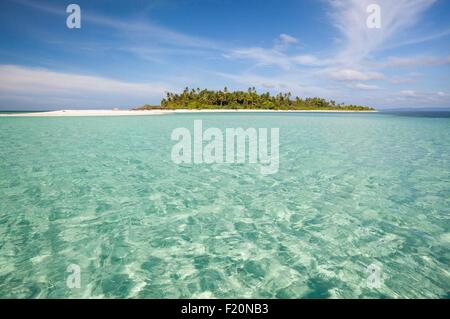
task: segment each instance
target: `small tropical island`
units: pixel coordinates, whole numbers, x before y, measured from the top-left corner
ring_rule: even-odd
[[[168,92],[166,98],[163,98],[159,106],[149,105],[145,105],[134,110],[174,110],[178,109],[207,110],[243,110],[275,110],[322,111],[375,111],[375,109],[366,106],[338,104],[333,100],[328,100],[316,97],[312,98],[308,98],[292,97],[292,93],[280,93],[274,96],[267,92],[260,94],[256,91],[255,87],[250,88],[246,91],[228,91],[227,87],[219,91],[204,89],[189,89],[187,86],[181,94]]]

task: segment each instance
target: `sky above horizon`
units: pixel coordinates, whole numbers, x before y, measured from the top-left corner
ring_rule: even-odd
[[[290,92],[301,97],[321,97],[347,103],[371,106],[379,109],[392,108],[425,108],[450,107],[450,0],[287,0],[283,1],[233,0],[149,0],[122,1],[94,0],[58,1],[0,0],[0,110],[40,110],[82,108],[136,107],[145,104],[158,104],[167,91],[178,92],[185,87],[217,89],[244,90],[254,86],[260,92]],[[81,29],[68,29],[66,8],[72,2],[81,7]],[[378,4],[381,10],[381,28],[369,28],[366,22],[369,15],[366,8],[371,4]]]

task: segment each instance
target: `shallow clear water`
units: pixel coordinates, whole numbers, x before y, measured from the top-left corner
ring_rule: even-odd
[[[183,115],[129,117],[0,118],[0,297],[58,298],[63,297],[134,297],[154,298],[239,297],[280,298],[448,297],[450,289],[450,117],[410,117],[391,114],[191,114]],[[280,167],[278,174],[263,176],[256,165],[176,165],[170,160],[172,130],[177,127],[192,128],[194,119],[202,119],[204,127],[280,127]],[[69,289],[66,284],[70,263],[81,266],[81,288]],[[367,267],[372,264],[380,265],[379,287],[369,286]]]

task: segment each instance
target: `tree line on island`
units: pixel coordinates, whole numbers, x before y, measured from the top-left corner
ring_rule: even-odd
[[[297,96],[293,98],[291,93],[280,93],[274,96],[269,93],[265,93],[259,94],[254,87],[250,88],[246,91],[235,91],[231,92],[225,87],[223,91],[219,91],[203,89],[189,89],[187,86],[181,94],[172,93],[168,92],[166,98],[162,99],[160,106],[145,105],[136,109],[140,110],[165,109],[251,109],[274,110],[335,110],[358,111],[370,111],[375,110],[370,107],[355,105],[338,104],[334,101],[316,97],[303,99]]]

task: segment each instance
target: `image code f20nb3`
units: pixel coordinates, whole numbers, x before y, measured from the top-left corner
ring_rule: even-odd
[[[149,309],[184,318],[257,317],[280,316],[283,310],[299,311],[312,304],[317,312],[352,301],[391,299],[449,299],[450,227],[450,2],[442,0],[286,0],[248,1],[74,0],[0,0],[0,299],[37,300],[35,304],[69,302],[146,305]]]

